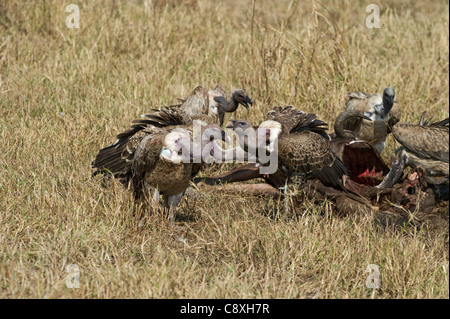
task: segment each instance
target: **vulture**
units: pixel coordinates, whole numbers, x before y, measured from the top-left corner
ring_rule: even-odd
[[[258,136],[262,136],[266,138],[261,144],[263,152],[277,152],[278,165],[275,174],[278,179],[284,179],[286,183],[302,184],[308,179],[319,179],[323,184],[337,187],[345,190],[342,181],[343,176],[349,173],[342,162],[335,155],[332,151],[330,138],[326,132],[327,124],[317,118],[316,114],[311,114],[300,111],[288,105],[284,108],[277,106],[267,113],[267,120],[261,123],[258,128]],[[245,133],[252,126],[247,120],[236,120],[228,123],[226,127],[234,130],[239,135],[238,127]],[[247,142],[253,137],[240,135],[239,141],[242,148],[247,151],[252,146]],[[258,160],[262,154],[257,154]]]
[[[227,95],[223,87],[219,83],[214,90],[208,91],[199,85],[188,98],[179,100],[181,101],[180,107],[184,109],[188,115],[202,118],[209,123],[217,123],[221,126],[223,125],[225,113],[235,112],[240,104],[244,106],[249,111],[249,104],[253,106],[253,102],[246,92],[242,89],[238,89],[232,92],[228,101],[226,97]]]
[[[388,87],[384,90],[383,95],[377,94],[372,95],[361,92],[356,92],[348,94],[346,104],[346,112],[358,111],[367,117],[363,118],[352,117],[345,121],[344,129],[353,132],[357,138],[368,142],[376,148],[381,154],[385,146],[386,137],[390,132],[390,128],[399,121],[401,110],[398,103],[394,102],[395,92],[392,87]]]
[[[152,113],[142,115],[141,119],[133,121],[130,129],[117,135],[117,140],[112,144],[100,150],[91,165],[99,172],[109,172],[132,190],[136,198],[143,198],[148,200],[153,196],[153,201],[158,201],[160,195],[164,198],[165,209],[169,209],[169,220],[173,221],[176,207],[180,201],[190,181],[200,170],[205,157],[203,152],[206,147],[211,155],[222,150],[215,142],[215,139],[225,139],[225,132],[216,124],[209,124],[198,120],[194,120],[179,107],[166,107]],[[195,124],[200,128],[201,138],[194,138]]]
[[[357,183],[372,186],[378,185],[389,171],[389,168],[383,160],[377,150],[368,142],[357,138],[355,133],[344,129],[345,121],[350,118],[352,119],[356,118],[362,120],[368,118],[359,112],[355,111],[346,111],[337,116],[334,126],[334,133],[330,134],[331,140],[331,149],[336,156],[342,161],[347,169],[351,174],[350,179]]]
[[[424,120],[425,111],[418,124],[402,123],[398,123],[393,127],[392,131],[394,138],[402,145],[396,150],[391,169],[383,181],[377,187],[382,189],[392,187],[395,183],[403,175],[403,169],[407,166],[411,167],[415,169],[421,168],[424,172],[426,181],[431,184],[441,184],[449,181],[449,117],[439,122],[430,123]]]

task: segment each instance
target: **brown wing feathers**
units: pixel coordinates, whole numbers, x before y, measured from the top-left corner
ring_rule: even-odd
[[[277,106],[267,113],[267,120],[273,120],[282,123],[284,133],[301,132],[307,130],[318,134],[322,136],[327,139],[330,139],[326,131],[328,129],[328,125],[324,121],[317,119],[317,115],[313,113],[307,113],[300,111],[296,109],[292,106],[287,106],[283,108],[281,106]]]
[[[187,115],[185,111],[177,106],[171,106],[167,107],[164,107],[159,110],[153,110],[153,112],[149,114],[145,114],[141,116],[143,118],[133,121],[134,125],[142,127],[146,127],[150,125],[157,127],[162,127],[182,125],[187,125],[192,124],[192,119]]]
[[[92,163],[92,167],[99,169],[93,174],[97,174],[100,172],[108,171],[112,173],[116,177],[123,177],[121,172],[125,168],[126,164],[126,160],[121,157],[123,151],[127,146],[124,144],[116,146],[117,145],[112,144],[100,150],[96,157]]]
[[[328,154],[323,161],[323,165],[320,169],[311,171],[311,176],[322,181],[325,184],[336,186],[338,186],[345,190],[345,189],[342,183],[342,177],[345,175],[350,175],[350,174],[344,165],[338,157],[334,156],[334,154]]]
[[[331,150],[330,142],[330,138],[326,131],[328,127],[327,123],[317,118],[316,114],[303,112],[298,110],[291,106],[282,107],[277,106],[267,113],[267,119],[276,121],[282,124],[282,133],[279,138],[279,157],[282,163],[287,169],[289,173],[306,175],[309,178],[315,178],[320,180],[325,184],[338,186],[344,189],[342,182],[342,176],[350,174],[344,165]]]
[[[116,142],[100,150],[92,164],[93,167],[99,169],[94,174],[101,172],[109,171],[117,178],[122,178],[130,172],[130,166],[129,162],[133,159],[135,149],[141,140],[147,135],[157,133],[159,128],[177,125],[184,125],[192,122],[183,110],[177,107],[174,106],[170,107],[165,107],[150,114],[146,114],[140,119],[132,121],[131,128],[117,135]]]
[[[92,163],[92,167],[97,169],[94,175],[101,173],[109,172],[112,173],[115,178],[123,178],[122,182],[127,182],[131,174],[131,164],[134,157],[134,154],[141,140],[146,136],[157,132],[155,129],[147,128],[142,128],[138,131],[136,127],[118,135],[116,142],[100,150],[96,157]]]
[[[405,147],[409,151],[424,159],[432,159],[442,161],[449,163],[449,130],[445,123],[449,121],[446,118],[446,120],[426,126],[401,123],[396,124],[393,129],[393,134],[397,141]]]
[[[342,181],[342,176],[350,174],[344,165],[331,150],[329,141],[318,134],[305,130],[300,133],[296,132],[279,137],[279,152],[281,164],[287,167],[287,170],[294,174],[299,174],[304,175],[308,178],[313,178],[321,180],[324,184],[336,186],[343,188]]]
[[[131,175],[131,163],[134,157],[136,149],[143,138],[147,136],[161,133],[164,129],[176,126],[188,125],[192,124],[192,120],[181,107],[177,105],[163,107],[158,110],[154,109],[152,113],[142,115],[140,119],[134,120],[132,122],[131,128],[117,135],[116,142],[100,150],[96,157],[92,163],[92,167],[99,169],[93,174],[108,172],[112,173],[115,178],[122,178],[122,182],[127,182]]]

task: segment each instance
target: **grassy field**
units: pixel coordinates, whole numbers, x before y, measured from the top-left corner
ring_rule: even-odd
[[[373,1],[181,1],[75,1],[43,0],[35,1],[1,0],[0,8],[0,298],[449,298],[449,260],[448,231],[436,232],[410,227],[400,231],[378,231],[370,214],[342,218],[334,215],[329,202],[318,205],[303,204],[299,215],[285,214],[273,200],[198,191],[196,200],[182,201],[174,228],[159,215],[135,205],[131,195],[115,182],[103,187],[99,178],[92,178],[91,162],[100,148],[114,141],[115,135],[127,128],[132,120],[151,108],[175,103],[199,84],[211,89],[219,82],[227,89],[244,88],[255,102],[249,113],[241,107],[237,115],[259,123],[272,106],[290,104],[308,112],[314,112],[330,124],[343,109],[345,94],[352,91],[381,92],[388,84],[396,89],[396,99],[402,106],[402,121],[417,122],[424,109],[437,119],[448,117],[449,97],[449,1],[376,1],[380,9],[380,28],[368,29],[365,24],[367,5]],[[72,2],[80,6],[80,29],[67,29],[65,7]],[[366,287],[368,264],[379,265],[381,288],[374,290]],[[66,286],[67,266],[72,264],[80,268],[79,289],[71,289]],[[233,165],[214,165],[201,174],[207,175],[225,171]],[[396,145],[390,136],[383,157],[388,161]]]

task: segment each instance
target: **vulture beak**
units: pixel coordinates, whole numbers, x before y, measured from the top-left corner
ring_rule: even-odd
[[[161,153],[163,160],[168,161],[170,160],[172,156],[172,152],[171,150],[167,148],[163,148],[161,152]]]
[[[226,124],[226,128],[229,129],[233,129],[236,123],[236,121],[232,120],[234,121],[230,121]]]
[[[249,110],[249,104],[252,105],[253,105],[253,101],[247,96],[244,101],[241,102],[242,105],[248,110]]]

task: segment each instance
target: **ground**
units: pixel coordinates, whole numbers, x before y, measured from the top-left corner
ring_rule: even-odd
[[[101,181],[99,176],[92,178],[91,163],[99,149],[114,141],[114,136],[127,128],[132,120],[152,108],[175,103],[199,84],[211,89],[219,82],[228,90],[244,88],[255,103],[248,112],[241,107],[236,115],[258,124],[272,106],[291,104],[306,112],[314,112],[331,125],[343,108],[346,93],[354,91],[379,92],[389,85],[396,89],[396,99],[402,106],[402,121],[417,122],[424,110],[436,119],[448,118],[449,96],[449,1],[379,1],[380,28],[367,28],[366,23],[368,1],[205,1],[74,1],[79,6],[80,29],[66,27],[66,18],[72,13],[64,11],[71,1],[49,0],[32,1],[3,0],[0,8],[0,298],[405,298],[449,298],[449,261],[448,230],[407,227],[395,230],[375,228],[372,214],[337,217],[328,201],[318,204],[300,203],[296,214],[285,214],[282,204],[274,200],[191,190],[192,196],[181,204],[174,228],[155,209],[138,207],[130,194],[117,183]],[[379,289],[367,288],[366,281],[374,268],[377,264],[381,281]],[[235,166],[228,164],[224,166],[212,165],[202,175],[221,173]],[[389,162],[396,145],[390,136],[383,157]],[[75,285],[73,269],[79,270],[79,289],[71,288]]]

